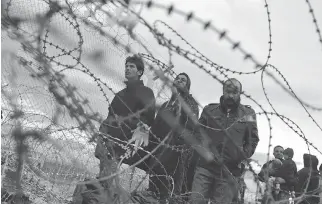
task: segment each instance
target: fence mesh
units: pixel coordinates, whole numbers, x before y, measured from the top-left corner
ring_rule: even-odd
[[[218,30],[211,22],[204,22],[192,13],[185,13],[174,7],[155,2],[123,1],[87,1],[7,0],[2,2],[2,16],[1,103],[1,117],[2,201],[8,201],[17,192],[21,192],[28,197],[31,203],[72,203],[76,185],[88,178],[95,179],[99,173],[99,161],[94,155],[98,127],[107,116],[109,106],[115,94],[124,88],[124,73],[125,59],[133,53],[138,54],[145,60],[146,68],[142,79],[145,85],[152,89],[156,98],[156,104],[159,106],[170,99],[171,91],[168,81],[176,77],[171,59],[174,53],[184,57],[186,61],[213,76],[214,80],[223,81],[206,68],[210,67],[224,78],[228,78],[230,74],[251,74],[265,71],[269,61],[272,41],[270,28],[270,48],[266,63],[262,64],[229,37],[226,32]],[[140,15],[142,11],[148,10],[152,7],[165,11],[169,14],[176,13],[183,16],[189,21],[193,20],[203,25],[204,29],[210,29],[227,41],[258,69],[253,72],[244,73],[230,70],[213,62],[196,49],[175,30],[160,20],[151,26]],[[120,185],[124,191],[130,194],[139,191],[147,191],[149,176],[142,170],[123,164],[119,173]],[[248,164],[248,169],[244,177],[246,186],[244,203],[255,203],[263,194],[258,185],[252,165]],[[165,47],[169,52],[169,61],[161,57],[135,29],[138,24],[146,26],[159,43],[159,47]],[[269,121],[272,116],[280,117],[293,131],[296,125],[289,119],[276,112],[270,112],[263,109],[258,115],[265,115]],[[300,102],[308,113],[311,120],[321,129],[308,110],[322,111],[322,107],[315,107],[302,101],[294,94],[294,98]],[[170,30],[179,40],[173,41],[158,30],[158,22]],[[312,6],[307,0],[316,28],[320,40],[321,36]],[[129,198],[117,200],[120,203],[148,203]],[[297,132],[307,142],[307,146],[321,152],[305,138],[304,134]],[[181,39],[190,48],[184,49],[175,43]],[[281,84],[288,93],[294,93],[291,88]],[[270,18],[267,1],[265,1],[269,22]],[[251,96],[244,93],[247,98],[253,100]],[[203,110],[199,103],[199,110]],[[174,195],[180,197],[185,195]]]

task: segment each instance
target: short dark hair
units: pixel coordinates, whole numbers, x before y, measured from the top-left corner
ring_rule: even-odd
[[[225,82],[224,80],[223,87],[223,92],[226,86],[227,86],[228,82],[231,82],[229,83],[236,81],[234,82],[238,82],[240,86],[240,92],[242,92],[242,85],[240,81],[235,78],[231,78],[227,79]]]
[[[293,158],[294,154],[294,152],[292,148],[287,148],[284,150],[284,154],[290,157],[291,158]]]
[[[322,163],[319,167],[319,171],[322,171]]]
[[[141,73],[140,77],[143,75],[144,71],[144,64],[143,60],[140,56],[135,54],[135,55],[127,57],[125,61],[125,64],[130,63],[131,63],[135,64],[138,70],[138,71],[142,71],[142,75]]]
[[[273,151],[275,151],[275,149],[279,147],[283,149],[284,151],[284,148],[280,145],[278,145],[274,147]]]

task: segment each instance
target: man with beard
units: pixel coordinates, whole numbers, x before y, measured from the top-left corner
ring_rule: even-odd
[[[253,154],[259,142],[256,118],[254,110],[249,106],[240,104],[240,95],[242,91],[242,84],[236,79],[229,79],[223,83],[223,95],[220,99],[220,104],[209,104],[204,108],[199,120],[200,126],[197,136],[200,138],[202,133],[208,136],[201,139],[201,144],[205,147],[209,148],[215,155],[215,161],[207,162],[202,157],[198,162],[193,180],[192,193],[190,202],[198,204],[207,203],[210,199],[216,203],[231,203],[238,193],[238,179],[241,175],[241,171],[240,166],[243,159],[250,158]]]
[[[149,184],[149,190],[154,193],[159,197],[160,203],[183,203],[184,201],[180,195],[182,194],[186,194],[191,191],[191,186],[196,160],[196,155],[191,146],[185,143],[185,137],[193,137],[194,126],[195,126],[189,115],[183,108],[183,100],[186,106],[187,105],[191,112],[191,117],[195,117],[195,121],[197,119],[199,112],[197,103],[189,93],[191,82],[189,76],[185,73],[180,73],[175,79],[171,99],[163,104],[162,105],[157,115],[151,128],[149,139],[149,148],[151,151],[155,148],[167,137],[167,138],[164,142],[149,159],[149,163],[151,168]],[[172,124],[168,124],[172,117],[174,121]]]

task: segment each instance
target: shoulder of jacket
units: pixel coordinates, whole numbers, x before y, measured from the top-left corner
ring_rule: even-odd
[[[146,94],[151,94],[151,92],[154,96],[154,92],[153,91],[150,87],[143,85],[138,88],[140,89],[137,89],[138,93],[140,93],[143,94],[141,93]]]
[[[251,108],[251,106],[249,105],[243,105],[247,108]]]
[[[115,95],[119,95],[124,93],[126,90],[126,88],[124,88],[116,93],[115,94]]]
[[[252,111],[252,107],[249,105],[244,105],[242,106],[246,109],[251,109]]]
[[[153,91],[150,87],[143,85],[145,86],[143,86],[145,90],[146,90],[153,93]]]
[[[206,110],[210,110],[208,111],[214,110],[218,108],[219,108],[220,104],[218,103],[211,103],[207,105],[203,108]]]
[[[249,105],[242,105],[245,111],[250,112],[254,112],[254,109]]]

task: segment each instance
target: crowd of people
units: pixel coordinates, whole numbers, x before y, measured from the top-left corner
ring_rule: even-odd
[[[240,183],[242,175],[245,170],[245,161],[253,156],[259,140],[255,111],[250,106],[241,104],[240,97],[242,90],[242,84],[235,78],[226,80],[223,84],[223,93],[218,103],[212,103],[204,107],[199,118],[199,112],[198,105],[190,93],[190,88],[192,84],[190,77],[185,73],[178,74],[173,82],[171,98],[162,104],[160,108],[156,108],[154,92],[144,85],[140,79],[144,72],[144,62],[139,56],[133,55],[125,59],[125,69],[126,87],[116,94],[109,107],[108,116],[100,127],[100,137],[98,137],[95,155],[100,161],[100,169],[99,178],[113,174],[117,169],[120,163],[135,165],[149,174],[149,184],[148,191],[157,198],[159,203],[216,203],[240,203]],[[280,146],[274,148],[275,159],[265,164],[258,176],[262,182],[280,183],[280,189],[272,188],[273,200],[279,200],[285,197],[283,192],[303,192],[304,186],[308,180],[307,176],[311,173],[308,191],[312,191],[312,196],[316,187],[316,182],[318,160],[315,156],[304,154],[304,168],[298,172],[293,159],[293,149],[284,149]],[[310,203],[318,203],[317,198],[303,197],[304,201]],[[270,200],[268,196],[262,200]],[[108,181],[104,187],[109,187]]]
[[[295,199],[302,197],[302,203],[312,204],[316,204],[320,203],[321,198],[322,172],[322,163],[318,170],[318,166],[319,161],[316,156],[309,154],[303,154],[303,162],[304,166],[301,170],[297,171],[297,167],[295,162],[293,160],[294,152],[292,148],[288,148],[284,149],[283,147],[278,145],[274,147],[274,151],[273,155],[276,158],[264,164],[258,176],[260,181],[268,183],[268,188],[266,189],[266,193],[263,198],[263,202],[273,200],[277,201],[282,200],[287,200],[291,197]]]

